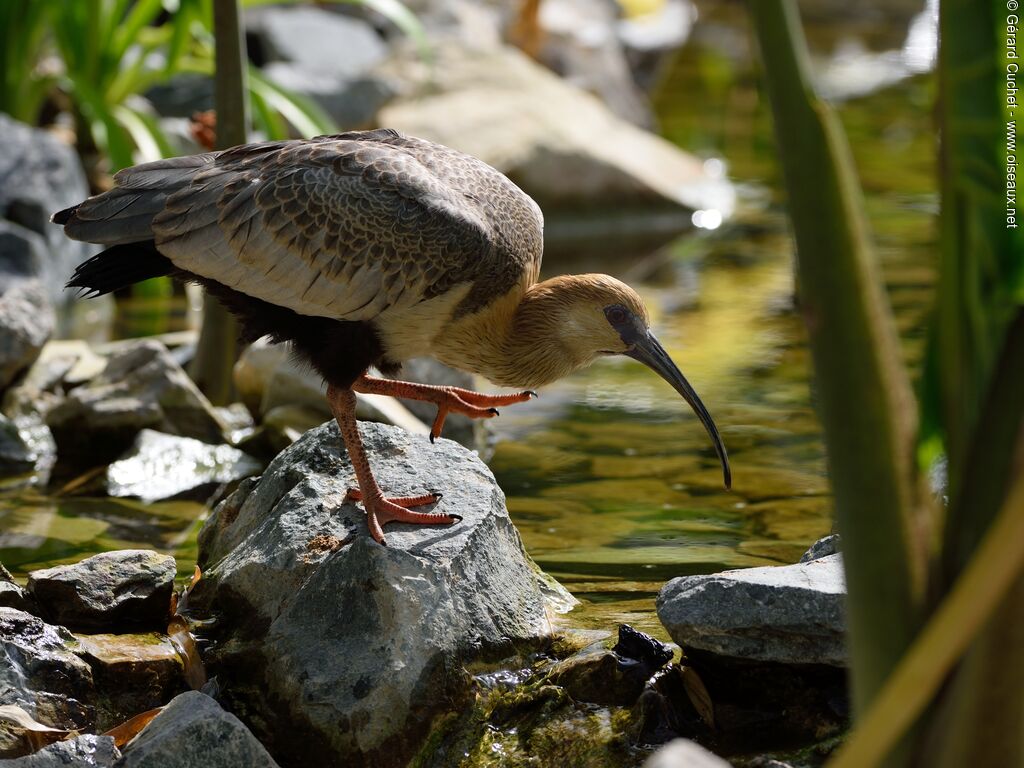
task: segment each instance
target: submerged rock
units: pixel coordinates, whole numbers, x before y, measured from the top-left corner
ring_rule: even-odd
[[[90,734],[84,734],[77,737],[52,744],[30,755],[4,762],[5,768],[114,768],[122,753],[116,748],[113,737]]]
[[[163,345],[153,340],[138,340],[125,343],[112,353],[103,372],[85,384],[74,389],[67,398],[47,414],[47,422],[57,442],[60,460],[94,466],[112,461],[129,448],[138,433],[147,428],[217,444],[222,442],[225,428],[213,407]]]
[[[140,432],[129,452],[106,469],[107,494],[114,497],[136,497],[146,502],[189,496],[203,499],[218,486],[235,482],[259,472],[263,465],[256,459],[229,445],[212,445],[190,438],[168,435],[147,429]]]
[[[445,494],[435,510],[460,514],[464,520],[452,526],[388,525],[388,547],[377,545],[368,534],[363,510],[342,500],[355,479],[334,423],[312,430],[280,455],[257,482],[247,481],[217,509],[200,534],[200,559],[204,575],[191,595],[192,605],[217,613],[216,652],[207,660],[232,706],[277,756],[288,755],[289,764],[403,766],[417,749],[435,716],[458,707],[471,690],[464,663],[535,641],[549,631],[538,579],[505,508],[503,496],[486,466],[472,453],[448,440],[432,445],[395,428],[365,422],[359,426],[376,476],[387,494],[403,495],[436,488]]]
[[[0,289],[0,393],[23,371],[30,367],[38,356],[43,346],[53,331],[55,320],[51,306],[40,281],[33,279],[16,281],[5,290]]]
[[[106,630],[123,631],[127,628],[160,629],[166,627],[176,567],[174,557],[147,550],[121,550],[96,555],[71,565],[63,565],[32,572],[29,576],[28,589],[44,611],[57,622],[75,631]]]
[[[0,607],[0,704],[19,706],[38,722],[56,728],[83,730],[93,725],[95,689],[90,668],[69,649],[75,638],[64,628],[51,625],[36,617],[13,608]],[[8,732],[0,727],[0,755],[11,746]]]
[[[237,717],[223,710],[214,699],[196,690],[178,695],[125,748],[122,761],[118,764],[119,768],[217,768],[277,768],[277,764],[261,744]]]
[[[771,566],[676,578],[663,587],[657,599],[657,615],[674,640],[686,649],[693,648],[724,656],[796,664],[820,664],[842,666],[847,662],[843,608],[845,584],[841,555],[831,555],[809,562],[786,566]]]

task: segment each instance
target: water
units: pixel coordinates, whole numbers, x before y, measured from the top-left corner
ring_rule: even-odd
[[[507,408],[491,423],[496,437],[491,463],[530,554],[582,601],[566,619],[572,625],[610,629],[622,620],[665,638],[653,612],[655,592],[672,576],[795,561],[812,541],[831,530],[831,507],[820,427],[814,411],[804,330],[793,304],[792,247],[780,202],[767,107],[758,97],[741,5],[702,6],[695,37],[670,66],[654,97],[662,131],[668,138],[724,167],[740,188],[741,210],[736,218],[715,230],[699,230],[645,259],[576,256],[546,270],[605,271],[628,278],[642,293],[655,315],[654,330],[700,394],[718,424],[732,458],[734,490],[723,491],[720,468],[706,433],[681,399],[653,373],[631,360],[606,360],[542,391],[539,401]],[[929,77],[917,77],[881,93],[843,104],[840,113],[852,144],[906,359],[914,365],[920,360],[931,293],[936,202],[933,160],[935,141],[929,113],[933,95]],[[149,546],[175,554],[182,576],[190,575],[195,558],[195,535],[207,510],[195,502],[138,503],[90,497],[87,485],[48,496],[33,490],[0,490],[0,559],[17,574],[113,548]],[[178,326],[141,308],[154,333]],[[810,29],[821,50],[830,46],[829,28]]]

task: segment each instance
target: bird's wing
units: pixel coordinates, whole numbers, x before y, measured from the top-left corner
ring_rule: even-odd
[[[188,175],[188,181],[169,194],[151,226],[157,246],[177,267],[303,314],[351,320],[371,319],[387,308],[406,306],[443,293],[457,283],[474,280],[482,266],[494,261],[496,242],[492,221],[452,186],[403,149],[374,142],[328,137],[322,140],[244,146],[203,158],[201,168],[176,169],[170,160],[120,173],[117,181],[124,190],[160,187],[160,176]]]

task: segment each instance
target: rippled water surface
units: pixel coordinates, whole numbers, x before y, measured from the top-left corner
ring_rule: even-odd
[[[608,628],[622,620],[664,636],[653,613],[655,593],[670,576],[792,561],[832,526],[821,431],[814,412],[805,335],[793,301],[792,248],[781,209],[767,111],[757,95],[744,26],[732,8],[722,20],[706,17],[660,83],[654,104],[665,136],[719,164],[740,187],[739,215],[714,231],[698,230],[655,254],[596,256],[582,252],[563,262],[546,264],[546,271],[607,271],[625,277],[638,286],[655,314],[655,331],[715,417],[732,458],[733,491],[723,491],[720,468],[706,433],[681,399],[651,372],[631,360],[605,360],[543,391],[539,401],[505,409],[493,424],[495,441],[492,465],[530,554],[582,601],[568,619],[574,625]],[[931,255],[935,206],[932,176],[933,135],[927,110],[932,96],[929,78],[919,78],[840,107],[865,188],[867,205],[907,358],[916,363],[920,355],[932,282]],[[0,559],[17,573],[113,548],[151,545],[176,554],[183,575],[191,572],[203,506],[191,502],[142,503],[0,490]]]

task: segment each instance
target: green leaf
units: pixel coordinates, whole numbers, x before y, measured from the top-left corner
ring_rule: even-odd
[[[337,128],[329,116],[311,100],[297,94],[292,93],[269,80],[256,67],[249,67],[249,82],[252,93],[262,99],[265,105],[279,112],[301,135],[308,137],[336,132]]]

